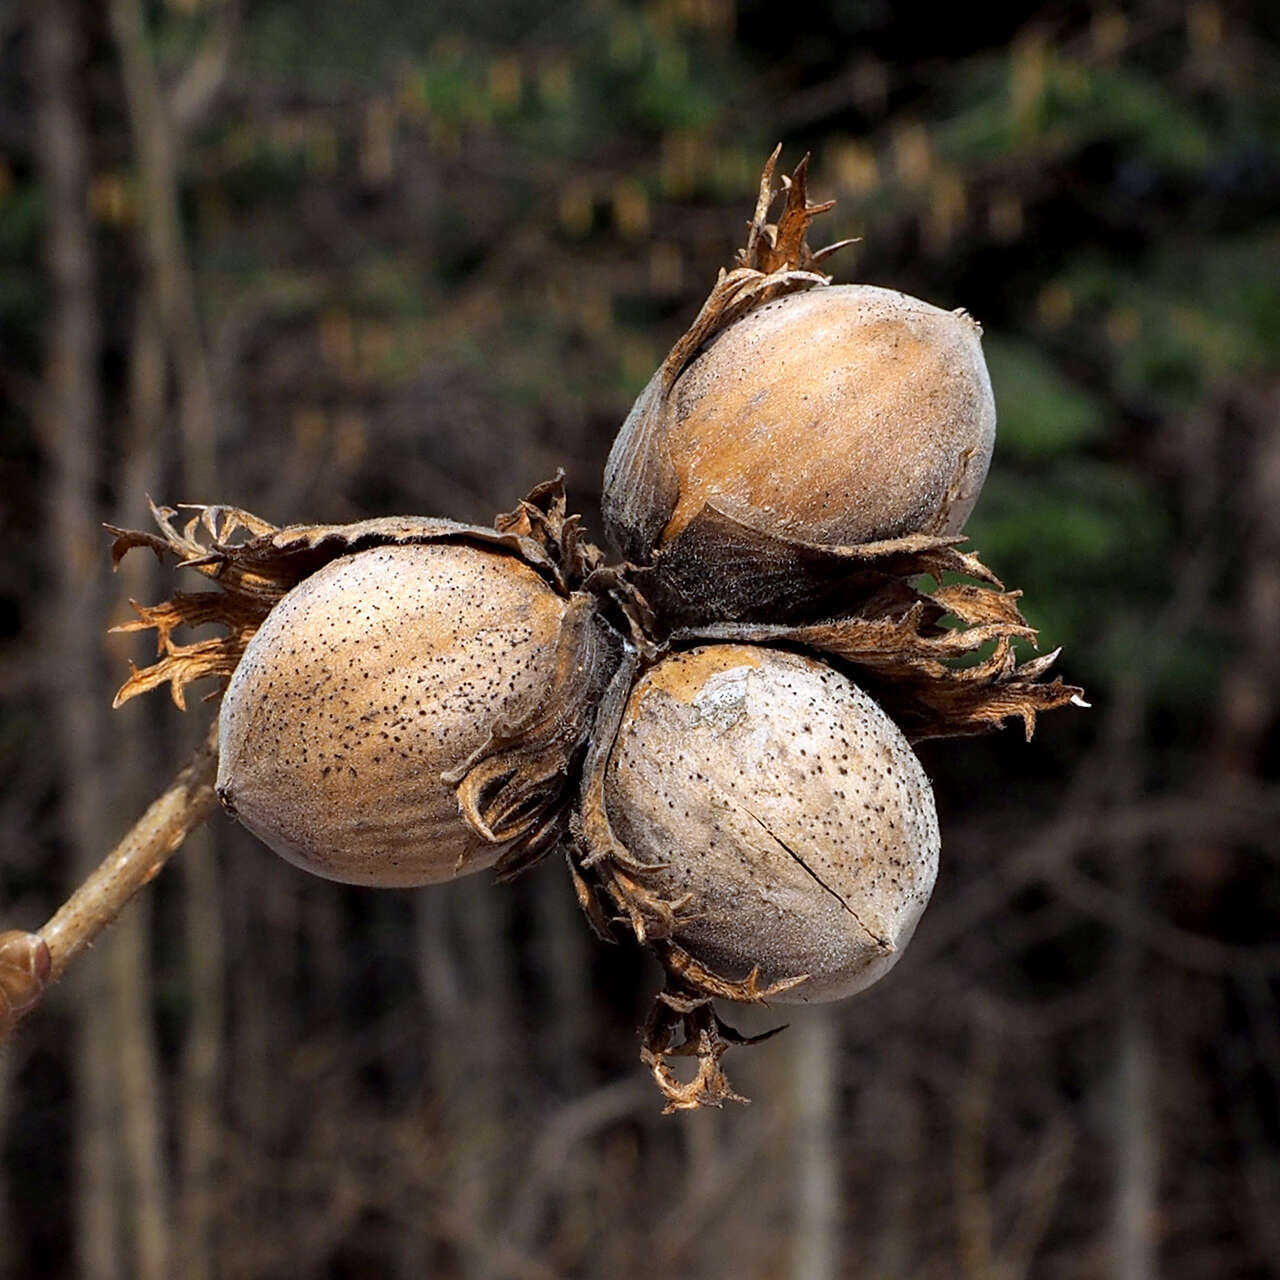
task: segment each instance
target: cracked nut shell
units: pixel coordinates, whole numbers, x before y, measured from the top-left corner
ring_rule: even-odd
[[[307,577],[278,603],[252,638],[222,699],[217,794],[243,824],[284,859],[325,878],[360,885],[411,886],[433,883],[493,865],[506,846],[484,840],[461,816],[455,787],[442,779],[485,744],[495,723],[514,724],[538,709],[550,686],[567,602],[519,558],[457,542],[380,547],[337,559]]]
[[[633,688],[606,772],[604,802],[615,834],[635,858],[661,868],[644,874],[644,889],[678,904],[674,941],[717,976],[739,982],[758,966],[761,987],[806,975],[808,979],[773,999],[796,1003],[842,999],[879,979],[892,967],[915,930],[936,878],[940,840],[931,788],[921,765],[890,718],[844,675],[823,663],[794,653],[754,646],[713,645],[669,656],[646,673]]]

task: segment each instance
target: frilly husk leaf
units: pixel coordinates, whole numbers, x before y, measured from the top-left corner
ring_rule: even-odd
[[[616,869],[639,875],[646,867],[634,859],[614,833],[605,808],[603,786],[608,763],[632,686],[639,671],[639,656],[634,652],[627,652],[623,657],[602,697],[592,738],[584,761],[581,792],[571,825],[581,851],[580,864],[585,870],[601,865],[611,875]],[[638,941],[645,942],[645,931],[643,927],[636,930]]]
[[[554,512],[557,493],[561,504],[555,539],[528,520],[524,527],[491,528],[426,517],[385,517],[342,525],[297,525],[280,528],[241,509],[218,505],[188,507],[195,513],[180,529],[174,522],[179,509],[150,506],[160,534],[111,527],[113,566],[134,548],[147,547],[163,561],[204,574],[216,584],[218,591],[177,594],[156,607],[133,605],[140,618],[114,629],[118,631],[157,630],[159,661],[143,669],[136,668],[116,696],[115,705],[167,683],[176,704],[185,709],[185,688],[194,681],[209,676],[227,677],[234,671],[250,639],[275,604],[298,583],[334,559],[378,546],[420,544],[443,541],[469,542],[516,554],[567,596],[567,578],[553,552],[569,544],[576,564],[590,558],[576,536],[576,517],[563,519],[563,491],[558,478],[534,491],[527,503],[544,503]],[[221,625],[226,635],[186,645],[175,642],[173,632],[182,626]]]
[[[778,194],[773,185],[773,178],[782,147],[780,143],[768,159],[762,173],[754,216],[748,227],[747,244],[735,254],[738,265],[767,274],[783,271],[812,271],[817,264],[841,249],[856,242],[848,239],[831,244],[816,252],[811,250],[806,239],[809,226],[814,219],[835,207],[835,200],[813,205],[807,201],[807,171],[809,156],[804,156],[790,177],[782,175],[781,185],[786,200],[777,224],[767,222],[768,212]]]
[[[545,702],[527,718],[516,723],[496,722],[486,743],[457,769],[444,775],[444,780],[456,786],[462,816],[484,838],[494,844],[510,844],[496,864],[498,879],[510,879],[540,859],[563,833],[565,807],[572,797],[571,783],[593,727],[602,688],[620,659],[618,639],[602,622],[592,599],[578,594],[571,601],[561,630],[554,674]]]
[[[815,269],[818,262],[852,241],[842,241],[814,253],[804,239],[811,219],[833,207],[834,202],[810,206],[806,192],[807,155],[791,176],[781,178],[787,199],[777,224],[765,221],[776,194],[772,183],[780,146],[769,159],[763,174],[755,215],[749,226],[747,245],[736,253],[737,267],[721,271],[710,293],[688,330],[680,337],[631,408],[612,449],[605,470],[603,510],[606,534],[622,556],[638,564],[648,563],[678,500],[678,479],[665,442],[664,402],[678,378],[702,347],[751,310],[784,295],[828,286],[831,277]]]
[[[959,573],[999,587],[998,579],[975,557],[956,548],[963,538],[918,533],[899,538],[846,546],[808,543],[761,531],[709,504],[647,565],[630,570],[629,579],[667,626],[675,628],[725,622],[778,620],[802,621],[851,612],[872,596],[913,575]]]
[[[795,648],[849,665],[854,681],[874,696],[910,741],[979,734],[999,729],[1008,718],[1021,718],[1029,741],[1039,713],[1082,700],[1083,691],[1060,680],[1041,682],[1060,650],[1019,663],[1013,641],[1036,642],[1036,631],[1027,625],[1017,605],[1020,594],[966,584],[942,586],[930,593],[915,589],[899,578],[849,616],[807,625],[723,624],[683,630],[671,638],[676,645],[707,642],[772,644]],[[989,645],[991,652],[973,663],[961,664]],[[961,625],[953,628],[940,625],[948,615]]]
[[[740,1003],[766,1003],[770,999],[806,982],[810,975],[803,974],[762,986],[759,981],[759,969],[755,966],[742,980],[728,980],[707,968],[676,943],[667,939],[656,943],[654,949],[668,976],[669,982],[698,993],[699,997],[724,999]]]
[[[578,516],[567,516],[562,477],[558,474],[488,528],[423,517],[388,517],[343,525],[277,526],[241,510],[220,506],[202,507],[179,529],[175,509],[152,507],[159,533],[114,529],[113,563],[139,546],[213,580],[214,590],[177,594],[159,605],[134,607],[139,618],[115,629],[121,631],[156,630],[158,661],[133,672],[116,697],[116,705],[167,683],[176,705],[185,709],[187,687],[199,678],[231,677],[253,635],[276,603],[298,583],[334,559],[379,546],[448,542],[473,544],[518,557],[568,600],[547,700],[524,722],[494,724],[484,745],[444,779],[456,787],[461,815],[485,841],[508,846],[496,864],[500,878],[508,878],[544,856],[560,835],[600,693],[617,663],[621,642],[601,614],[596,597],[573,589],[600,567],[600,552],[582,536]],[[179,627],[220,626],[225,634],[184,644],[174,638]]]
[[[563,588],[575,590],[602,564],[603,554],[583,534],[580,514],[566,515],[567,500],[563,482],[564,472],[560,469],[555,477],[538,485],[510,512],[498,515],[493,524],[499,534],[513,534],[540,547],[558,575]]]
[[[734,1092],[720,1063],[725,1052],[731,1047],[759,1044],[786,1029],[786,1023],[754,1036],[745,1036],[721,1019],[712,1006],[712,997],[746,1003],[761,1002],[806,980],[800,977],[761,988],[756,969],[741,983],[726,983],[706,969],[674,943],[666,942],[653,947],[666,972],[666,986],[655,998],[642,1033],[641,1056],[666,1099],[664,1114],[706,1106],[721,1107],[726,1100],[745,1104],[750,1100]],[[668,1064],[669,1058],[692,1057],[698,1061],[693,1079],[681,1082]]]
[[[785,1029],[785,1024],[755,1036],[744,1036],[718,1017],[708,998],[688,995],[677,986],[670,985],[655,998],[642,1033],[641,1060],[650,1069],[666,1100],[663,1114],[706,1106],[721,1107],[727,1101],[747,1104],[749,1099],[733,1091],[719,1061],[730,1046],[759,1044]],[[668,1064],[669,1058],[694,1057],[697,1062],[696,1072],[690,1082],[681,1081]]]
[[[207,677],[228,678],[238,664],[249,641],[267,614],[246,597],[212,591],[199,593],[176,593],[171,599],[151,607],[129,600],[139,618],[111,629],[115,632],[156,630],[158,661],[142,669],[130,662],[131,676],[115,695],[113,706],[117,708],[134,697],[168,683],[173,701],[181,710],[186,710],[186,686]],[[213,624],[227,628],[223,636],[182,644],[173,640],[173,632],[180,627],[196,627]]]

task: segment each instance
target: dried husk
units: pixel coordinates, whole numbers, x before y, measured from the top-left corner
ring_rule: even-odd
[[[568,867],[587,918],[602,937],[613,938],[620,927],[656,952],[668,979],[645,1029],[642,1053],[672,1109],[736,1100],[719,1064],[729,1044],[751,1043],[718,1018],[712,999],[757,1002],[781,998],[805,977],[722,972],[682,946],[677,936],[688,903],[661,883],[663,868],[640,857],[616,833],[604,798],[607,769],[636,680],[665,658],[707,643],[772,646],[826,662],[870,692],[910,740],[984,732],[1020,717],[1029,738],[1039,712],[1080,700],[1080,690],[1043,678],[1057,653],[1020,662],[1015,645],[1036,639],[1018,609],[1017,599],[945,526],[846,545],[763,528],[709,501],[663,543],[680,495],[680,474],[660,438],[662,402],[698,353],[741,318],[776,300],[831,287],[818,264],[840,244],[814,254],[805,240],[810,221],[831,206],[807,203],[804,164],[782,181],[786,203],[776,224],[767,222],[777,151],[766,168],[746,245],[636,403],[623,430],[633,447],[610,454],[604,503],[607,532],[628,563],[607,566],[566,509],[559,479],[540,487],[490,528],[413,517],[280,529],[235,508],[204,507],[180,530],[170,509],[155,510],[160,535],[116,530],[115,558],[139,544],[211,578],[213,591],[178,594],[122,629],[158,631],[158,661],[126,682],[118,702],[166,682],[180,707],[188,684],[204,676],[230,677],[260,623],[292,587],[335,559],[370,548],[455,543],[519,558],[575,607],[569,610],[551,699],[521,723],[493,723],[484,743],[450,775],[468,825],[492,847],[513,836],[497,866],[510,874],[545,852],[568,827]],[[175,641],[175,628],[219,623],[225,635],[184,645]],[[698,1059],[694,1080],[681,1082],[669,1065],[679,1055]]]
[[[211,579],[214,590],[178,594],[158,606],[134,606],[140,617],[119,630],[157,630],[158,660],[134,672],[117,695],[116,704],[167,683],[177,705],[185,707],[185,688],[202,677],[231,677],[263,621],[294,587],[336,560],[378,548],[447,545],[475,548],[519,563],[565,603],[545,698],[518,724],[497,716],[472,754],[450,772],[449,784],[456,787],[461,816],[478,838],[496,850],[499,875],[514,874],[549,850],[562,829],[583,748],[589,735],[601,687],[617,661],[618,641],[600,616],[595,597],[578,589],[599,563],[599,553],[581,537],[576,517],[567,517],[560,478],[539,487],[512,512],[498,517],[493,528],[420,517],[389,517],[345,525],[276,527],[249,513],[226,507],[200,507],[180,530],[173,509],[153,508],[160,534],[115,529],[114,561],[139,545]],[[221,627],[223,635],[180,644],[174,631],[209,624]]]
[[[803,302],[832,288],[817,266],[841,244],[813,253],[805,239],[811,220],[831,207],[807,202],[805,161],[781,180],[786,199],[777,223],[768,223],[777,150],[763,172],[756,209],[735,271],[722,274],[697,319],[673,349],[633,409],[607,464],[604,504],[607,531],[630,561],[617,572],[656,645],[645,656],[653,660],[666,645],[685,646],[705,640],[784,644],[842,665],[880,702],[911,740],[986,732],[1017,716],[1030,737],[1038,713],[1080,699],[1080,689],[1043,678],[1057,653],[1020,661],[1016,644],[1036,641],[1016,605],[1021,593],[1007,590],[975,554],[962,551],[957,533],[937,528],[848,543],[817,540],[763,525],[708,501],[665,542],[661,539],[680,500],[680,478],[665,440],[662,404],[692,360],[708,343],[779,299]],[[965,513],[975,494],[970,486],[961,496]],[[780,470],[794,460],[780,457]]]
[[[879,707],[843,674],[815,658],[758,645],[714,644],[674,653],[649,670],[633,688],[606,771],[604,800],[611,827],[632,856],[654,865],[645,888],[675,904],[669,937],[707,969],[733,983],[754,979],[784,1003],[839,1000],[879,979],[898,958],[927,902],[937,870],[938,829],[929,782],[903,736]]]
[[[1019,719],[1029,740],[1040,713],[1070,704],[1084,705],[1082,689],[1045,676],[1059,651],[1018,661],[1016,642],[1033,645],[1037,636],[1018,610],[1019,593],[1005,591],[977,557],[960,552],[944,540],[921,538],[914,552],[895,550],[881,562],[869,556],[854,613],[806,624],[727,623],[680,629],[644,654],[633,653],[618,670],[604,698],[586,767],[576,827],[582,852],[578,866],[617,877],[623,892],[610,894],[640,941],[670,933],[671,903],[645,889],[647,865],[616,838],[604,809],[604,775],[628,696],[641,671],[668,654],[711,642],[778,646],[821,659],[845,673],[871,695],[911,743],[938,737],[975,735],[1000,729],[1008,719]],[[964,572],[982,583],[957,582],[927,588],[913,584],[930,576]],[[599,927],[603,914],[591,911]],[[585,886],[579,894],[590,905]]]
[[[584,769],[581,798],[573,817],[570,868],[581,905],[598,934],[609,939],[619,927],[653,950],[665,969],[667,987],[654,1004],[642,1046],[642,1055],[673,1110],[737,1099],[720,1067],[727,1046],[743,1041],[712,1009],[712,999],[752,1003],[784,998],[789,982],[756,973],[722,973],[688,952],[676,938],[681,913],[691,904],[662,886],[662,869],[628,846],[615,829],[604,798],[607,769],[631,691],[642,674],[667,655],[710,642],[777,646],[820,659],[851,676],[897,724],[908,741],[988,732],[1019,718],[1029,739],[1040,712],[1083,700],[1081,689],[1045,677],[1057,652],[1018,661],[1017,645],[1034,645],[1037,636],[1018,610],[1019,592],[1007,591],[976,555],[959,550],[956,539],[919,535],[861,547],[805,549],[826,559],[830,588],[812,590],[795,612],[815,618],[805,622],[722,622],[673,629],[631,652],[606,692]],[[787,554],[757,556],[759,540],[743,536],[742,578],[773,576],[781,587],[787,582]],[[651,632],[669,604],[643,572],[627,571],[622,582],[637,593],[641,584],[656,602],[646,615]],[[695,1077],[685,1082],[673,1073],[668,1060],[686,1054],[698,1059]],[[701,578],[715,608],[722,607],[715,574]]]
[[[648,865],[616,837],[605,810],[604,777],[630,693],[642,671],[670,654],[708,643],[768,645],[815,657],[842,671],[873,697],[909,742],[993,732],[1010,719],[1021,719],[1026,737],[1032,737],[1039,713],[1070,704],[1085,706],[1081,688],[1045,678],[1059,651],[1018,661],[1017,642],[1033,645],[1037,637],[1018,609],[1019,592],[1006,592],[980,561],[939,540],[920,539],[923,549],[889,561],[898,571],[872,574],[863,580],[856,613],[807,624],[725,623],[678,630],[643,653],[633,650],[618,669],[604,697],[584,770],[582,797],[574,824],[580,851],[578,867],[615,882],[621,891],[608,893],[641,942],[670,934],[673,904],[646,888]],[[913,583],[941,573],[965,572],[983,584],[956,582],[926,588]],[[604,915],[591,902],[586,881],[579,894],[599,931],[609,934]]]
[[[504,860],[504,869],[535,855],[554,839],[582,735],[609,655],[609,640],[589,596],[562,597],[519,558],[466,544],[441,542],[373,548],[337,559],[307,577],[277,605],[250,642],[222,701],[218,793],[226,807],[273,850],[305,870],[348,883],[400,888],[437,882]]]
[[[575,827],[578,850],[574,872],[581,902],[602,934],[619,922],[655,951],[667,972],[667,988],[653,1008],[642,1053],[672,1107],[715,1105],[733,1097],[719,1060],[736,1035],[715,1016],[709,1000],[800,1002],[841,999],[884,976],[906,946],[927,900],[937,868],[938,830],[928,781],[899,731],[879,708],[844,676],[816,658],[756,645],[718,644],[674,652],[636,679],[633,671],[620,671],[601,717],[601,742],[614,722],[620,727],[609,746],[594,744]],[[700,1058],[694,1083],[681,1084],[666,1059],[684,1054]]]
[[[701,312],[638,398],[611,451],[606,471],[603,507],[607,536],[638,569],[636,584],[671,625],[750,619],[796,620],[841,595],[851,547],[915,534],[955,534],[975,502],[994,442],[994,406],[973,320],[872,286],[834,286],[814,265],[838,245],[814,255],[804,239],[810,221],[831,206],[807,204],[804,162],[783,182],[787,201],[777,224],[766,223],[776,151],[762,178],[760,201],[736,270],[721,275]]]
[[[664,428],[662,406],[681,374],[704,345],[753,308],[783,296],[829,284],[829,277],[815,269],[818,262],[850,242],[844,241],[813,253],[804,238],[811,219],[831,208],[832,204],[808,205],[805,183],[806,161],[791,176],[782,179],[788,197],[778,224],[765,221],[773,196],[772,179],[780,148],[772,154],[762,176],[755,217],[750,225],[747,245],[738,254],[738,267],[720,272],[712,291],[689,329],[676,343],[633,405],[607,461],[603,492],[603,513],[606,537],[625,559],[641,565],[650,559],[680,495],[676,469],[662,439]]]

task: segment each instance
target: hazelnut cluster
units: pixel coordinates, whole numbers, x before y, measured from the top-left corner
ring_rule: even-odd
[[[810,220],[831,206],[808,204],[804,163],[781,181],[782,211],[773,223],[775,153],[766,167],[746,246],[637,400],[614,445],[605,474],[604,513],[614,564],[584,538],[557,477],[487,527],[410,517],[281,529],[235,508],[203,507],[181,529],[171,509],[155,509],[159,534],[116,530],[115,558],[140,545],[212,579],[218,590],[176,594],[128,626],[158,632],[158,660],[128,680],[117,701],[167,683],[180,707],[193,679],[223,676],[217,792],[226,808],[280,856],[323,877],[361,885],[419,886],[492,867],[503,880],[560,847],[586,915],[603,938],[627,932],[657,955],[667,976],[644,1033],[642,1052],[672,1110],[736,1099],[719,1064],[727,1045],[746,1041],[717,1016],[712,1000],[799,1002],[843,999],[883,976],[908,944],[934,885],[940,841],[930,784],[910,745],[924,737],[981,733],[1019,716],[1030,736],[1037,713],[1078,699],[1079,691],[1044,676],[1056,654],[1019,662],[1014,641],[1035,641],[1010,592],[959,543],[991,460],[996,414],[975,321],[880,287],[832,285],[806,240]],[[222,635],[180,644],[174,631],[211,622]],[[697,1060],[691,1080],[672,1070],[677,1055]]]

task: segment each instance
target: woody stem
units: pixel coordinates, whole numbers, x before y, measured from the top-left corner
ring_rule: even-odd
[[[152,880],[185,839],[216,808],[217,728],[216,719],[201,745],[169,785],[86,880],[72,894],[36,935],[47,946],[49,962],[33,968],[34,987],[22,1003],[24,1012],[35,1005],[42,993],[45,976],[51,981],[60,977],[77,954],[91,944],[142,887]]]

